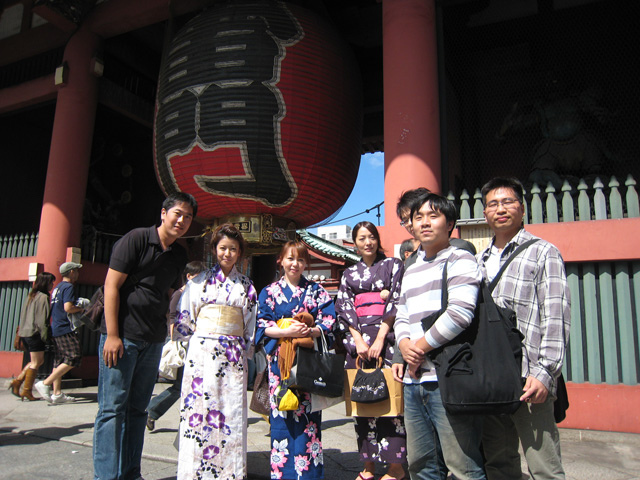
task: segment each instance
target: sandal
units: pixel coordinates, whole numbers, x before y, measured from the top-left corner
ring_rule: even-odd
[[[374,475],[373,475],[366,477],[364,476],[362,472],[360,472],[357,480],[374,480]]]
[[[381,480],[404,480],[405,478],[404,474],[402,477],[398,478],[393,477],[388,474],[384,474],[380,479]]]

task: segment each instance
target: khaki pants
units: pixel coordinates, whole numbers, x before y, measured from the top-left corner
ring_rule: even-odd
[[[559,433],[553,416],[553,401],[549,397],[543,404],[531,404],[523,403],[519,409],[512,415],[488,416],[484,419],[482,443],[486,460],[485,467],[488,480],[521,480],[522,476],[520,456],[518,451],[519,441],[522,446],[532,480],[565,480],[565,475],[561,460]]]

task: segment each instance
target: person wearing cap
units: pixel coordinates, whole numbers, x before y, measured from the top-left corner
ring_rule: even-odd
[[[75,398],[67,395],[61,391],[62,377],[73,368],[79,366],[81,362],[81,348],[79,338],[68,317],[69,314],[81,312],[82,308],[75,305],[78,299],[74,285],[78,280],[81,264],[73,262],[64,262],[59,270],[63,280],[53,290],[51,298],[51,320],[52,334],[55,346],[55,357],[54,362],[55,366],[51,374],[46,379],[35,384],[35,388],[41,396],[52,404],[61,404],[75,401]]]

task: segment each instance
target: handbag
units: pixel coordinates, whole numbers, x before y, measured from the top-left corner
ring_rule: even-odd
[[[279,401],[278,406],[278,411],[293,411],[298,409],[299,405],[299,401],[298,397],[291,388],[287,388],[282,396]]]
[[[355,402],[364,404],[380,402],[389,398],[389,393],[386,380],[381,369],[382,362],[382,358],[379,356],[377,368],[367,371],[362,369],[360,363],[360,356],[356,360],[357,372],[355,376],[351,390],[351,400]]]
[[[295,364],[291,371],[292,386],[306,391],[312,394],[322,395],[328,397],[339,397],[343,395],[344,391],[344,373],[345,355],[328,352],[327,343],[322,329],[319,342],[320,346],[320,350],[315,350],[302,347],[297,348]]]
[[[87,327],[92,331],[96,331],[100,330],[101,325],[104,314],[104,286],[100,286],[94,293],[85,309],[78,317],[77,321]],[[136,275],[132,274],[128,275],[126,279],[120,288],[120,292],[124,288],[128,288],[139,283],[141,278],[145,277],[153,270],[156,265],[153,262],[147,269],[143,270]]]
[[[566,412],[569,407],[569,402],[568,393],[562,372],[557,379],[557,386],[556,399],[554,402],[554,418],[556,423],[562,422],[566,417]]]
[[[181,341],[169,341],[163,346],[158,372],[164,377],[170,380],[176,380],[177,369],[184,366],[186,355],[186,350]]]
[[[99,331],[104,313],[104,287],[100,286],[93,294],[87,306],[82,314],[76,316],[79,322],[86,326],[88,328],[93,331]]]
[[[275,400],[278,410],[283,411],[288,411],[297,409],[299,405],[299,400],[297,395],[294,391],[294,385],[291,377],[285,379],[281,379],[281,383],[276,388],[274,393],[275,395]]]
[[[404,405],[403,388],[403,384],[394,380],[393,376],[393,372],[391,368],[380,368],[385,378],[389,393],[389,397],[385,400],[373,403],[359,403],[352,400],[351,395],[351,391],[358,369],[347,369],[345,377],[345,403],[347,416],[366,417],[395,417],[403,414]]]
[[[345,401],[344,394],[340,396],[336,397],[329,397],[312,393],[311,396],[311,409],[312,413],[326,409]]]
[[[268,367],[267,367],[262,371],[257,373],[253,387],[253,391],[249,407],[253,411],[262,415],[269,415],[271,409],[270,405],[269,392]]]
[[[482,282],[472,324],[453,340],[442,347],[431,351],[429,355],[436,367],[437,378],[443,404],[448,414],[512,414],[518,409],[521,403],[519,399],[522,394],[522,382],[521,367],[523,334],[517,329],[517,319],[513,310],[497,306],[490,295],[509,263],[526,248],[538,239],[533,239],[518,247],[503,265],[489,286]],[[447,307],[448,302],[447,281],[447,263],[443,270],[442,305],[441,310],[424,318],[422,322],[424,332],[428,330]]]
[[[26,351],[26,348],[22,339],[19,335],[19,327],[20,326],[16,327],[16,331],[13,344],[13,348],[16,350],[21,351]]]

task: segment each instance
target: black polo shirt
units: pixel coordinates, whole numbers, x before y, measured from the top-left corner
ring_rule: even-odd
[[[163,251],[156,227],[152,227],[134,229],[117,241],[113,248],[109,268],[138,279],[138,283],[132,284],[130,279],[120,288],[119,325],[119,333],[121,337],[133,340],[152,342],[163,342],[167,334],[167,315],[169,303],[168,290],[180,288],[182,272],[187,262],[186,249],[174,242],[167,250]],[[106,334],[104,319],[100,331]]]

